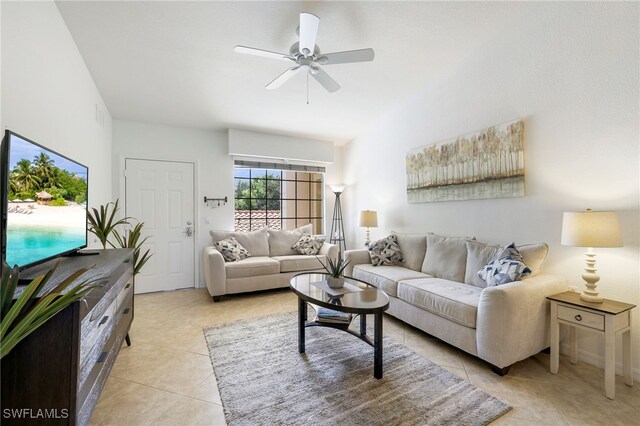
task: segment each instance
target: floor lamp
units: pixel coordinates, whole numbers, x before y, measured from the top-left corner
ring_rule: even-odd
[[[344,191],[345,187],[344,185],[330,185],[331,189],[334,193],[336,198],[334,206],[333,216],[330,235],[330,243],[338,246],[341,259],[343,251],[346,251],[346,246],[344,228],[340,199],[340,194]]]

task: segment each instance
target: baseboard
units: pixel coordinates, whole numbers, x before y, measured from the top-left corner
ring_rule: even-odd
[[[584,349],[578,349],[578,360],[600,368],[604,368],[604,356],[583,350]],[[633,372],[633,378],[635,383],[640,383],[640,369],[638,365],[634,365]],[[565,355],[569,355],[569,343],[560,343],[560,352]],[[621,362],[616,362],[616,375],[623,376],[623,367]]]

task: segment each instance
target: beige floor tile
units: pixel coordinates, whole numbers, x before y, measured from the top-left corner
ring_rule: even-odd
[[[112,376],[108,379],[94,412],[90,420],[90,425],[151,425],[151,419],[161,412],[166,411],[166,407],[179,396],[178,395],[157,389],[124,380],[117,379]]]
[[[209,376],[199,384],[192,390],[188,392],[187,396],[208,402],[214,403],[219,405],[223,405],[221,401],[218,387],[215,375],[213,373]]]
[[[177,426],[181,425],[190,426],[206,425],[219,426],[226,426],[224,412],[222,406],[186,397],[176,396],[168,405],[168,409],[151,417],[151,424],[155,426]]]
[[[206,355],[160,347],[143,343],[138,343],[121,351],[111,373],[113,377],[124,379],[175,393],[186,394],[205,378],[213,372],[209,357]]]
[[[458,349],[446,343],[432,337],[424,333],[410,333],[406,329],[404,340],[404,345],[433,362],[442,366],[446,366],[458,368],[465,368]]]

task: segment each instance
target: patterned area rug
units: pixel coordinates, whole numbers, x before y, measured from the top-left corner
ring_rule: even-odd
[[[204,330],[228,425],[485,425],[509,411],[511,407],[387,337],[384,340],[384,377],[380,380],[373,379],[373,347],[340,330],[315,327],[306,329],[306,354],[299,354],[297,348],[297,314],[289,313],[209,327]]]

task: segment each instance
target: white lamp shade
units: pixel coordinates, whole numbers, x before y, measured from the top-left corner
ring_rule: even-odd
[[[370,228],[378,226],[377,217],[377,211],[365,210],[360,212],[359,223],[359,227],[366,227]]]
[[[333,184],[335,185],[330,185],[331,190],[335,193],[342,193],[344,190],[345,189],[345,185],[337,184]]]
[[[622,247],[623,243],[618,218],[616,212],[596,212],[588,210],[585,212],[563,212],[563,218],[561,244],[566,246],[589,247]]]

